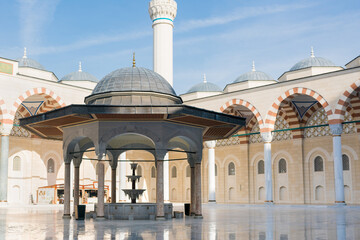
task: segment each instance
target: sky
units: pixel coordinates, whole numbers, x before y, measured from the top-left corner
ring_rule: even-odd
[[[177,94],[183,94],[196,84],[202,81],[202,75],[206,72],[207,80],[223,88],[242,74],[251,70],[252,61],[255,61],[256,70],[265,72],[276,79],[299,61],[310,56],[310,47],[314,46],[315,56],[323,57],[333,61],[336,65],[343,66],[360,54],[360,0],[296,0],[178,0],[178,12],[174,24],[174,88]],[[151,21],[148,12],[148,0],[107,0],[101,1],[85,0],[0,0],[0,18],[2,30],[0,34],[0,57],[15,59],[22,58],[23,48],[27,46],[27,55],[41,63],[46,69],[53,72],[60,79],[67,74],[78,69],[78,62],[81,61],[83,70],[94,75],[99,79],[116,69],[132,66],[132,52],[136,52],[137,66],[153,69],[152,50],[153,46]]]

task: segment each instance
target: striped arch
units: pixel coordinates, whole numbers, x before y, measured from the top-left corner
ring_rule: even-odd
[[[6,120],[8,123],[13,124],[17,110],[21,107],[21,103],[27,99],[27,98],[32,96],[35,95],[43,95],[46,100],[44,105],[47,105],[47,109],[49,107],[49,103],[53,103],[54,105],[53,109],[54,108],[58,108],[66,106],[66,105],[60,96],[59,96],[52,91],[45,88],[34,88],[32,89],[27,91],[18,97],[17,99],[14,103],[9,114],[9,115]]]
[[[7,118],[8,112],[5,102],[1,97],[0,100],[0,119],[1,125],[5,124],[9,124],[8,123],[5,119]]]
[[[332,111],[329,105],[325,99],[319,94],[312,90],[307,88],[297,87],[287,91],[280,96],[275,100],[267,114],[265,121],[265,126],[262,130],[262,132],[269,132],[274,130],[274,127],[275,123],[277,114],[280,108],[281,102],[282,104],[284,100],[291,99],[298,95],[306,95],[310,96],[318,101],[325,110],[329,119],[332,115]]]
[[[232,110],[233,112],[233,106],[235,105],[243,106],[249,109],[254,115],[259,124],[260,127],[260,129],[264,122],[259,112],[252,104],[245,100],[239,99],[233,99],[229,101],[222,106],[221,105],[220,111],[224,113],[231,113]]]
[[[351,99],[357,95],[359,91],[360,84],[360,80],[358,80],[346,89],[339,99],[334,110],[334,114],[332,118],[329,120],[329,124],[335,124],[342,123],[344,119],[346,108],[349,106]]]

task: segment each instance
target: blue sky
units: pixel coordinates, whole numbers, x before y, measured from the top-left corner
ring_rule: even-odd
[[[178,15],[175,20],[174,39],[174,87],[178,95],[186,92],[189,88],[202,80],[202,74],[206,72],[208,81],[217,84],[222,88],[233,81],[241,74],[251,70],[252,61],[255,61],[256,69],[267,73],[276,79],[284,72],[288,70],[297,62],[310,56],[310,46],[314,47],[315,55],[330,59],[336,64],[342,66],[360,54],[360,0],[337,1],[333,0],[306,1],[272,0],[259,0],[255,1],[243,0],[178,0]],[[151,21],[148,14],[148,0],[107,0],[103,1],[85,0],[0,0],[0,18],[2,30],[0,37],[0,57],[16,59],[22,56],[24,45],[28,50],[28,57],[35,59],[60,78],[76,69],[80,60],[83,64],[83,70],[91,73],[100,79],[115,69],[131,66],[132,52],[136,51],[137,65],[152,69],[152,34]]]

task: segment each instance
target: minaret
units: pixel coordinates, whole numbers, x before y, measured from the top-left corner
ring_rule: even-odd
[[[177,3],[173,0],[151,0],[149,4],[149,11],[150,17],[153,22],[152,26],[153,28],[153,70],[158,73],[162,76],[173,86],[173,26],[174,28],[173,22],[176,16],[177,12]]]

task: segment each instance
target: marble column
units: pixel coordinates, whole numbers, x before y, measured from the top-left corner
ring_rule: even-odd
[[[264,153],[265,173],[265,178],[266,184],[265,182],[266,196],[265,203],[269,203],[267,204],[273,203],[273,194],[272,175],[272,168],[271,149],[272,133],[270,132],[265,132],[261,134],[264,144]]]
[[[342,152],[341,135],[343,130],[342,125],[343,124],[333,124],[328,126],[330,127],[333,137],[333,147],[334,165],[335,187],[335,203],[340,205],[345,204],[344,187],[343,173]]]
[[[7,198],[8,180],[8,165],[9,145],[9,135],[2,135],[1,138],[1,149],[0,168],[0,202],[7,202]]]
[[[111,170],[111,203],[116,203],[116,167],[112,167]]]
[[[202,218],[202,207],[201,194],[202,196],[201,189],[201,163],[195,163],[195,184],[196,194],[195,192],[196,198],[195,216],[195,218]]]
[[[216,202],[216,191],[215,172],[215,151],[216,141],[207,141],[205,143],[208,148],[208,181],[209,187],[208,185],[209,197],[209,202]]]
[[[163,220],[165,219],[164,206],[164,168],[163,170],[164,163],[162,160],[158,160],[157,158],[156,164],[157,168],[156,183],[156,204],[157,208],[156,217],[157,220]]]
[[[169,154],[167,153],[164,158],[164,160],[165,160],[163,165],[164,171],[164,200],[165,202],[169,202],[170,201],[169,194],[169,162],[168,163],[169,158]]]
[[[70,183],[71,167],[71,163],[69,162],[65,162],[65,166],[64,183],[64,211],[63,218],[71,218],[70,211]]]
[[[98,186],[97,203],[97,218],[104,218],[104,172],[104,164],[100,162],[97,165],[98,182]]]
[[[120,154],[120,168],[119,177],[120,181],[119,192],[119,199],[121,202],[125,202],[126,200],[126,196],[122,189],[126,189],[126,161],[125,163],[126,157],[126,152],[124,152]]]
[[[79,165],[75,165],[74,168],[74,212],[76,212],[76,209],[79,204],[80,191],[79,190],[79,173],[80,173],[79,169]]]
[[[191,165],[191,184],[190,188],[191,192],[191,199],[190,210],[190,214],[191,216],[195,215],[196,209],[196,187],[195,182],[196,184],[195,175],[195,167],[192,167]]]

